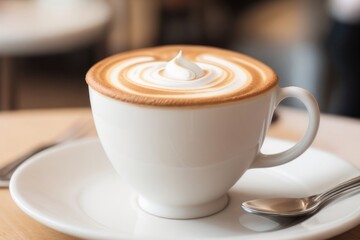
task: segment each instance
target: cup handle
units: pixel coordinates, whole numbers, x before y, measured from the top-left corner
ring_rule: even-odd
[[[309,119],[308,123],[308,127],[305,134],[301,140],[295,145],[289,149],[279,153],[273,154],[264,154],[259,152],[256,158],[250,168],[257,168],[270,167],[280,165],[288,162],[296,158],[309,148],[313,141],[315,137],[318,130],[320,118],[320,113],[318,105],[316,100],[311,93],[301,88],[297,87],[287,87],[279,89],[276,107],[283,99],[292,97],[299,99],[305,106],[308,112]]]

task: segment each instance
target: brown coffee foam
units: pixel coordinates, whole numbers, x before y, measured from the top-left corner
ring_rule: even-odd
[[[86,76],[86,81],[91,88],[109,97],[126,102],[145,105],[166,106],[183,106],[202,105],[222,103],[234,101],[255,96],[270,89],[276,85],[278,80],[276,74],[271,68],[260,62],[248,56],[235,52],[217,48],[202,46],[180,45],[165,46],[135,50],[118,54],[107,58],[94,65],[88,72]],[[118,89],[112,86],[108,81],[111,70],[119,61],[123,61],[131,58],[149,56],[155,58],[155,61],[170,61],[180,50],[182,50],[184,58],[193,62],[199,54],[205,54],[228,60],[242,68],[247,73],[249,80],[245,86],[233,92],[219,96],[213,96],[197,98],[187,97],[182,96],[187,91],[177,90],[166,90],[144,87],[134,84],[128,79],[122,84],[133,84],[129,87],[142,94],[137,94]],[[124,79],[119,80],[125,80],[126,76],[120,76]]]

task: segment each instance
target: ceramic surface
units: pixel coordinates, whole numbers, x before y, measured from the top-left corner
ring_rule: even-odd
[[[240,206],[242,201],[260,197],[293,196],[302,196],[317,193],[353,176],[360,174],[358,170],[343,160],[331,154],[311,148],[296,160],[278,167],[248,170],[229,192],[230,203],[224,210],[212,216],[191,220],[173,220],[156,217],[146,213],[138,207],[136,194],[123,181],[110,164],[97,139],[85,139],[47,150],[35,156],[18,169],[11,180],[10,187],[12,197],[20,208],[30,216],[45,225],[64,233],[87,239],[220,239],[248,240],[257,239],[320,239],[328,238],[352,228],[360,223],[360,194],[354,193],[335,200],[315,215],[292,226],[245,213]],[[283,151],[294,143],[268,138],[264,145],[263,152]]]
[[[256,96],[224,104],[202,105],[189,107],[163,106],[163,107],[132,104],[114,99],[98,93],[90,87],[90,100],[93,117],[99,138],[106,153],[115,169],[123,178],[141,197],[140,206],[147,211],[155,215],[168,218],[187,219],[207,216],[222,210],[227,204],[227,192],[235,184],[247,169],[255,167],[270,167],[282,164],[292,160],[304,152],[311,144],[317,132],[319,123],[319,112],[317,103],[310,93],[301,88],[293,87],[280,88],[274,87]],[[273,113],[279,102],[288,97],[293,97],[302,101],[308,110],[309,124],[303,138],[295,146],[275,155],[266,155],[259,151],[271,122]]]

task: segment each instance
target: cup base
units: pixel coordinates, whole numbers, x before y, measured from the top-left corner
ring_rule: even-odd
[[[191,219],[205,217],[216,213],[224,209],[228,205],[229,199],[228,195],[226,194],[214,201],[200,205],[194,206],[180,206],[176,207],[172,206],[166,206],[151,202],[144,198],[140,196],[138,200],[138,203],[141,209],[150,214],[160,217],[172,219]]]

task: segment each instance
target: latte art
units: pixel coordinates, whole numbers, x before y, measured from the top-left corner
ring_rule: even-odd
[[[93,67],[89,72],[86,78],[89,85],[106,95],[129,102],[156,105],[185,105],[213,103],[221,99],[228,101],[241,97],[249,96],[267,86],[273,86],[276,82],[276,77],[272,70],[258,62],[245,56],[227,51],[208,47],[170,46],[135,51],[114,56],[106,59]]]
[[[176,57],[169,62],[159,61],[152,57],[138,57],[127,59],[116,64],[110,75],[109,83],[114,87],[118,89],[136,94],[149,95],[155,94],[158,96],[162,95],[169,97],[173,96],[179,98],[197,98],[209,96],[220,95],[232,92],[239,88],[247,82],[247,78],[246,73],[242,69],[228,61],[204,54],[196,57],[194,63],[183,59],[180,52]]]

